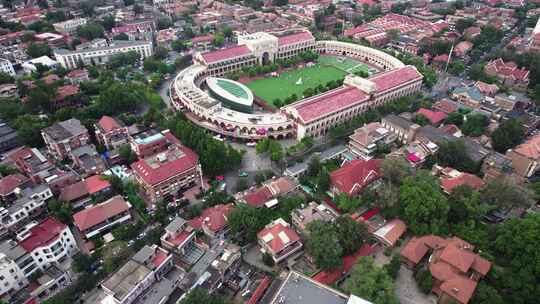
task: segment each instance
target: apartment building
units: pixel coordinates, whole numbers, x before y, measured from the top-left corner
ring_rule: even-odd
[[[41,134],[48,149],[48,152],[56,158],[61,160],[71,156],[71,151],[81,147],[87,145],[89,141],[89,134],[87,129],[83,126],[79,120],[72,118],[71,119],[53,124],[53,125],[42,130]]]
[[[77,33],[78,28],[87,24],[87,19],[85,18],[74,18],[76,19],[71,19],[53,24],[54,29],[58,32],[69,35],[73,35]]]
[[[139,134],[133,138],[131,143],[132,149],[141,158],[131,165],[136,180],[142,187],[145,194],[150,202],[154,203],[167,196],[176,195],[179,190],[188,188],[193,186],[197,183],[200,176],[200,171],[197,154],[190,149],[182,145],[178,139],[168,130],[160,132],[154,132]]]
[[[349,151],[359,158],[366,160],[372,159],[377,147],[390,144],[398,138],[395,135],[381,125],[383,124],[377,122],[373,122],[355,130],[353,134],[349,136],[349,143],[348,145]]]
[[[4,299],[8,299],[19,290],[27,285],[28,281],[22,271],[18,266],[15,261],[8,256],[2,252],[0,252],[0,297]]]
[[[46,201],[53,196],[51,189],[45,184],[41,184],[36,186],[18,190],[18,198],[14,201],[1,207],[0,208],[0,227],[3,229],[15,230],[19,227],[27,222],[34,217],[40,214],[46,207]]]
[[[106,64],[112,56],[122,53],[135,52],[139,55],[141,60],[148,57],[152,56],[153,52],[152,41],[124,41],[116,40],[96,47],[92,46],[73,51],[65,49],[58,49],[54,50],[54,56],[61,66],[67,69],[74,69],[81,65],[99,65]]]
[[[74,225],[86,238],[90,238],[110,230],[114,227],[130,221],[131,217],[130,210],[132,206],[129,202],[125,201],[122,196],[118,195],[103,202],[78,212],[73,215]]]
[[[12,64],[11,63],[8,59],[0,58],[0,72],[2,72],[11,76],[15,76],[16,74]]]
[[[95,130],[95,134],[97,139],[100,144],[104,145],[107,149],[112,150],[119,148],[119,147],[128,143],[128,139],[129,133],[128,128],[119,120],[113,117],[107,116],[103,116],[94,126]]]

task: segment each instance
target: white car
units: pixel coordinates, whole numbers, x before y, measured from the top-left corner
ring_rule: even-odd
[[[256,142],[252,141],[254,142],[250,142],[246,143],[246,146],[251,147],[255,147],[256,146]]]

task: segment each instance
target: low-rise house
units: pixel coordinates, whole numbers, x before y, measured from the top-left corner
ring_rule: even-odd
[[[256,208],[265,207],[270,208],[275,207],[278,203],[278,197],[285,195],[297,189],[298,183],[294,179],[287,177],[281,177],[276,179],[272,179],[266,182],[260,187],[252,191],[239,192],[235,196],[236,201],[247,204]]]
[[[472,26],[464,30],[464,37],[468,40],[472,40],[481,34],[481,28],[474,26]]]
[[[128,140],[129,132],[127,127],[119,120],[113,117],[108,116],[104,116],[94,125],[96,138],[98,142],[110,150],[116,149],[123,145],[128,144]]]
[[[283,261],[293,254],[301,250],[303,245],[297,233],[291,228],[289,224],[282,219],[279,218],[269,224],[257,234],[258,242],[261,248],[261,252],[269,254],[271,256],[275,263],[279,263]]]
[[[447,116],[444,112],[436,111],[424,108],[420,108],[416,113],[416,115],[421,115],[425,117],[430,123],[432,125],[437,126],[441,124],[447,117]]]
[[[513,149],[509,149],[506,153],[506,157],[510,159],[513,170],[516,174],[524,178],[528,178],[534,175],[540,168],[540,133],[530,138],[523,143],[519,145]]]
[[[72,150],[73,150],[88,144],[89,140],[89,134],[87,129],[83,126],[79,120],[73,118],[68,120],[56,123],[49,127],[43,129],[41,133],[50,154],[59,159],[64,159],[70,156]]]
[[[403,143],[411,142],[414,138],[414,134],[420,126],[411,122],[411,121],[399,116],[391,114],[384,117],[381,121],[382,126],[397,136],[398,140]]]
[[[485,184],[483,180],[479,177],[473,174],[465,172],[461,172],[455,169],[449,167],[443,168],[436,166],[434,168],[435,171],[439,171],[440,177],[440,185],[442,189],[446,194],[450,194],[456,188],[460,186],[465,185],[470,187],[475,190],[481,189]]]
[[[66,287],[71,284],[72,280],[68,272],[64,271],[60,269],[55,265],[51,265],[42,271],[42,274],[34,281],[30,282],[28,289],[31,297],[41,302],[46,300],[55,295],[59,292]]]
[[[141,159],[131,164],[132,169],[136,180],[141,186],[149,202],[153,204],[160,200],[170,196],[176,195],[180,190],[189,188],[195,185],[200,180],[200,170],[197,154],[190,149],[182,145],[178,139],[168,130],[160,132],[156,132],[141,134],[133,138],[132,144],[132,149]]]
[[[142,249],[137,252],[133,257],[101,284],[102,289],[106,295],[101,304],[161,303],[165,303],[178,285],[178,281],[169,279],[168,274],[175,271],[172,254],[161,248],[156,245],[151,246],[145,245]],[[146,301],[149,297],[153,301]]]
[[[474,246],[456,237],[445,239],[432,235],[428,235],[421,237],[413,237],[403,248],[400,253],[403,261],[407,266],[415,268],[425,263],[433,278],[433,285],[432,292],[440,296],[439,303],[446,303],[453,301],[462,304],[467,304],[474,294],[476,288],[479,280],[488,274],[492,263],[485,259],[478,254],[474,253]]]
[[[28,225],[19,231],[17,235],[17,240],[22,248],[31,255],[37,267],[43,271],[51,265],[61,266],[65,262],[79,250],[73,234],[68,226],[51,217],[50,217],[39,223],[33,223]]]
[[[207,290],[211,293],[218,289],[224,284],[226,284],[238,270],[241,263],[241,248],[234,244],[227,244],[223,251],[210,265],[211,265],[202,276],[203,278],[207,277],[203,283],[199,285],[203,289]]]
[[[8,158],[14,163],[18,170],[26,176],[29,177],[32,182],[36,184],[47,182],[58,174],[58,170],[38,149],[25,147],[17,150],[9,154]]]
[[[20,190],[29,186],[30,186],[30,182],[27,177],[19,173],[8,175],[0,179],[0,200],[4,203],[8,203],[12,202],[17,199],[17,196],[20,192]]]
[[[229,229],[227,218],[229,214],[234,208],[234,204],[230,203],[231,204],[219,204],[204,210],[203,211],[200,216],[189,221],[190,225],[194,228],[198,230],[203,231],[208,237],[213,238],[224,238]]]
[[[523,111],[531,106],[531,100],[525,96],[519,95],[496,94],[494,100],[495,104],[505,111],[510,112],[515,110],[519,111]]]
[[[444,113],[449,114],[457,111],[460,109],[460,105],[457,103],[451,100],[445,98],[438,101],[433,104],[433,110],[444,112]]]
[[[348,145],[349,151],[358,157],[365,160],[370,160],[373,156],[378,146],[388,145],[395,141],[397,137],[378,122],[373,122],[355,130],[353,134],[349,136],[349,143]]]
[[[303,233],[307,232],[307,225],[312,222],[318,220],[328,222],[334,221],[338,215],[335,211],[327,207],[323,204],[318,204],[315,202],[311,202],[306,206],[302,206],[291,213],[291,221],[296,230]]]
[[[88,238],[101,234],[106,231],[108,231],[115,227],[131,220],[130,210],[132,206],[129,202],[125,201],[122,196],[118,195],[103,202],[85,209],[74,214],[73,216],[74,222],[74,226],[77,227],[80,232]]]
[[[14,201],[0,208],[0,227],[3,229],[7,229],[14,230],[25,224],[31,219],[39,215],[46,207],[46,201],[53,196],[49,187],[45,184],[41,184],[39,185],[19,190],[18,198]]]
[[[474,86],[481,92],[479,93],[485,94],[483,95],[494,97],[496,93],[497,93],[499,89],[497,85],[495,84],[489,84],[481,81],[477,81]]]
[[[457,44],[454,49],[455,55],[460,58],[464,58],[467,54],[473,47],[474,46],[472,42],[466,41],[462,41]]]
[[[16,84],[10,83],[0,84],[0,98],[13,98],[18,96],[18,89]]]
[[[363,160],[354,160],[346,164],[342,167],[330,173],[330,178],[331,182],[330,186],[330,190],[333,195],[337,196],[343,193],[349,196],[353,196],[357,195],[370,185],[382,177],[379,168],[381,160],[376,159],[372,159],[367,161]]]
[[[160,239],[161,245],[166,249],[177,255],[182,256],[189,252],[192,247],[196,246],[196,231],[187,221],[180,217],[176,217],[165,229],[164,233]]]
[[[88,72],[86,69],[77,69],[70,71],[67,75],[66,73],[66,78],[69,80],[72,85],[77,85],[81,83],[82,82],[90,80]]]
[[[56,110],[68,107],[77,107],[81,105],[80,90],[78,85],[69,84],[67,85],[63,85],[57,88],[56,96],[52,105],[53,109]]]
[[[0,119],[0,153],[3,153],[7,151],[11,150],[20,146],[19,141],[19,139],[16,131]]]
[[[92,200],[92,197],[108,193],[111,189],[111,184],[100,176],[98,175],[94,175],[87,178],[65,187],[61,191],[58,197],[60,201],[71,203],[72,207],[76,210],[85,206]]]
[[[462,86],[454,89],[451,94],[451,97],[466,106],[473,108],[478,108],[484,103],[485,97],[476,86],[469,87],[467,86]]]
[[[407,228],[406,224],[402,220],[398,219],[393,219],[385,224],[381,227],[373,232],[373,236],[382,244],[386,247],[393,247],[405,232]]]
[[[487,75],[491,76],[496,77],[503,83],[508,86],[513,86],[519,88],[527,88],[529,81],[529,71],[523,68],[519,68],[515,62],[505,62],[500,58],[488,62],[484,67],[484,71]]]
[[[71,156],[74,165],[83,176],[86,176],[100,174],[107,169],[106,168],[104,161],[98,153],[93,145],[86,145],[75,149],[71,151]]]

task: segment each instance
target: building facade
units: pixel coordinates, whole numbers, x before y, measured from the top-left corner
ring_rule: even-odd
[[[0,72],[1,72],[5,73],[11,76],[15,76],[16,74],[14,69],[13,66],[9,60],[2,58],[0,58]]]
[[[88,144],[89,140],[89,134],[87,129],[83,126],[79,120],[73,118],[68,120],[56,123],[47,128],[43,129],[41,133],[49,153],[58,159],[64,159],[71,155],[72,150],[79,148]]]
[[[56,23],[53,24],[54,29],[58,32],[65,34],[72,35],[76,34],[79,27],[86,25],[88,19],[84,18],[75,18],[77,19],[72,19]]]
[[[97,65],[106,64],[111,57],[117,54],[126,53],[133,51],[139,55],[141,60],[148,57],[152,56],[153,52],[152,41],[114,41],[114,43],[109,43],[109,44],[97,47],[88,47],[90,48],[72,51],[64,49],[56,49],[54,52],[54,56],[61,66],[67,69],[74,69],[81,65],[90,65],[94,64]]]

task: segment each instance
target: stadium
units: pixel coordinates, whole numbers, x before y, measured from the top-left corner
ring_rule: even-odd
[[[257,33],[238,36],[238,45],[218,50],[196,54],[191,65],[176,76],[170,87],[171,102],[175,109],[183,111],[192,122],[211,131],[224,136],[248,140],[255,140],[268,137],[273,139],[313,137],[324,136],[331,127],[342,123],[372,108],[377,107],[401,97],[413,94],[421,88],[423,76],[412,66],[405,65],[395,57],[375,49],[351,43],[336,41],[316,41],[309,31],[280,36],[267,33]],[[270,65],[274,63],[289,61],[306,52],[316,52],[319,58],[311,62],[297,64],[292,67],[236,81],[222,78],[253,67]],[[291,101],[291,96],[296,97],[294,102],[284,103],[284,99]]]

